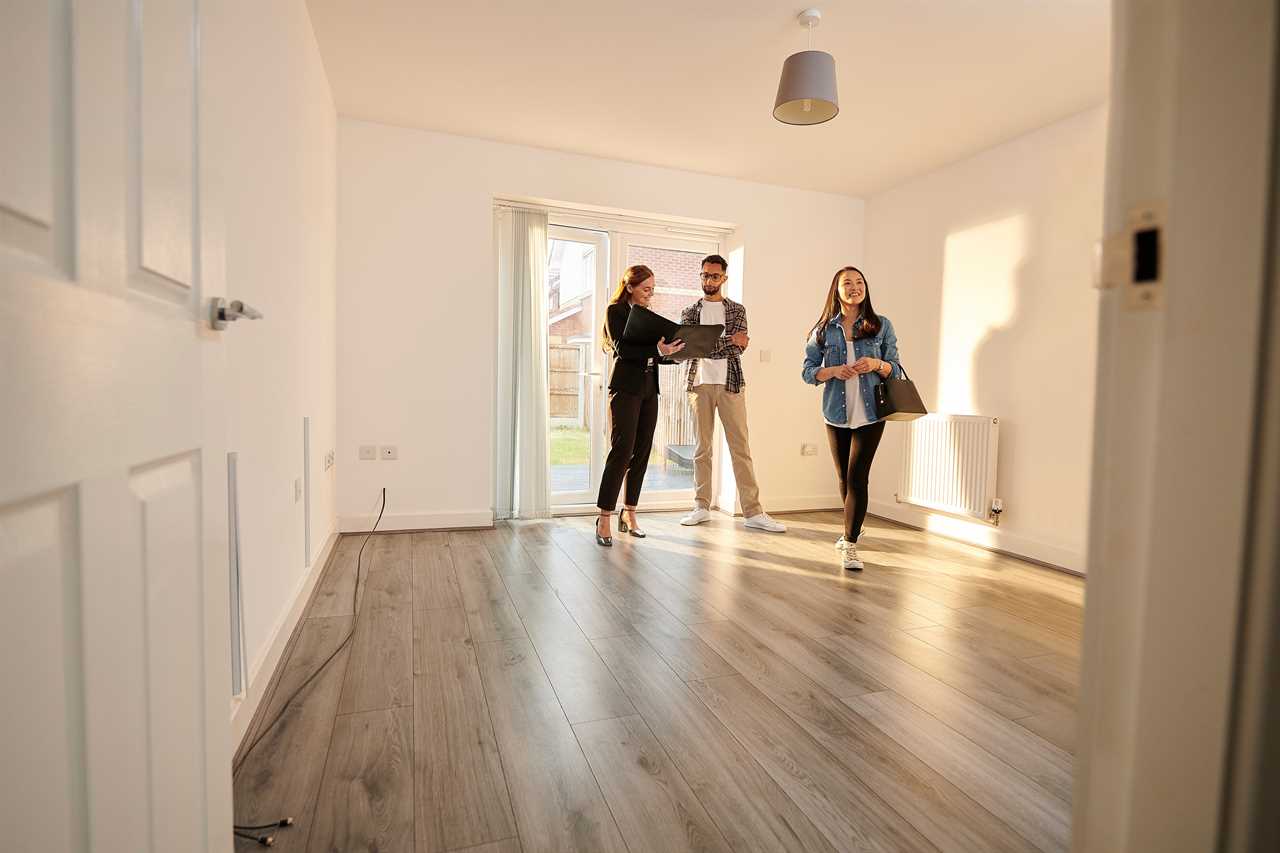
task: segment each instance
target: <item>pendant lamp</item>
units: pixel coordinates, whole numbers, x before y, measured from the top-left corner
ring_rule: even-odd
[[[835,117],[839,113],[834,57],[829,53],[812,49],[813,31],[821,22],[821,12],[817,9],[809,9],[798,15],[798,22],[809,32],[809,49],[793,54],[786,59],[783,66],[773,113],[774,118],[783,123],[795,125],[810,125],[823,123]]]

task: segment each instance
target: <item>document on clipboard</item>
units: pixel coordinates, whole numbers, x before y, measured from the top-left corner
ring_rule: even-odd
[[[717,348],[724,329],[723,324],[699,325],[680,325],[646,308],[634,305],[630,309],[622,340],[645,345],[656,345],[659,339],[665,339],[667,344],[679,339],[686,344],[682,350],[668,357],[677,361],[708,357]]]

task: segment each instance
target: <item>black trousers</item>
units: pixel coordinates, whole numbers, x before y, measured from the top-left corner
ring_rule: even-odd
[[[601,510],[614,511],[624,478],[626,482],[625,506],[637,506],[652,446],[659,406],[657,367],[650,367],[645,374],[645,393],[610,392],[609,403],[611,430],[611,445],[605,464],[597,505]]]
[[[869,474],[873,459],[883,434],[885,421],[853,429],[843,428],[827,425],[830,448],[838,477],[840,493],[844,503],[844,535],[847,541],[857,543],[867,511]]]

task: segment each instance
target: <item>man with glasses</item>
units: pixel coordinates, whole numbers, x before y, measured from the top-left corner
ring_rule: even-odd
[[[715,416],[719,413],[729,447],[746,527],[777,533],[786,532],[786,526],[768,516],[762,508],[749,448],[741,355],[748,345],[746,314],[743,306],[724,297],[722,290],[727,280],[727,262],[718,254],[704,259],[700,278],[704,297],[684,310],[681,317],[681,324],[724,324],[724,330],[719,345],[707,358],[690,360],[688,371],[688,389],[697,432],[695,460],[695,509],[680,521],[685,526],[697,525],[710,519]]]

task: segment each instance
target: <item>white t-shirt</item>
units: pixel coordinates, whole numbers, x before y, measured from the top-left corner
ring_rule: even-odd
[[[697,384],[710,385],[723,385],[727,383],[727,359],[704,359],[699,360]],[[700,321],[702,325],[725,324],[725,310],[723,301],[703,300]]]
[[[856,375],[849,379],[845,380],[847,423],[839,424],[826,421],[829,425],[846,428],[857,428],[870,423],[866,416],[866,410],[861,389],[860,376]],[[853,341],[846,339],[847,365],[855,364],[857,358]]]

